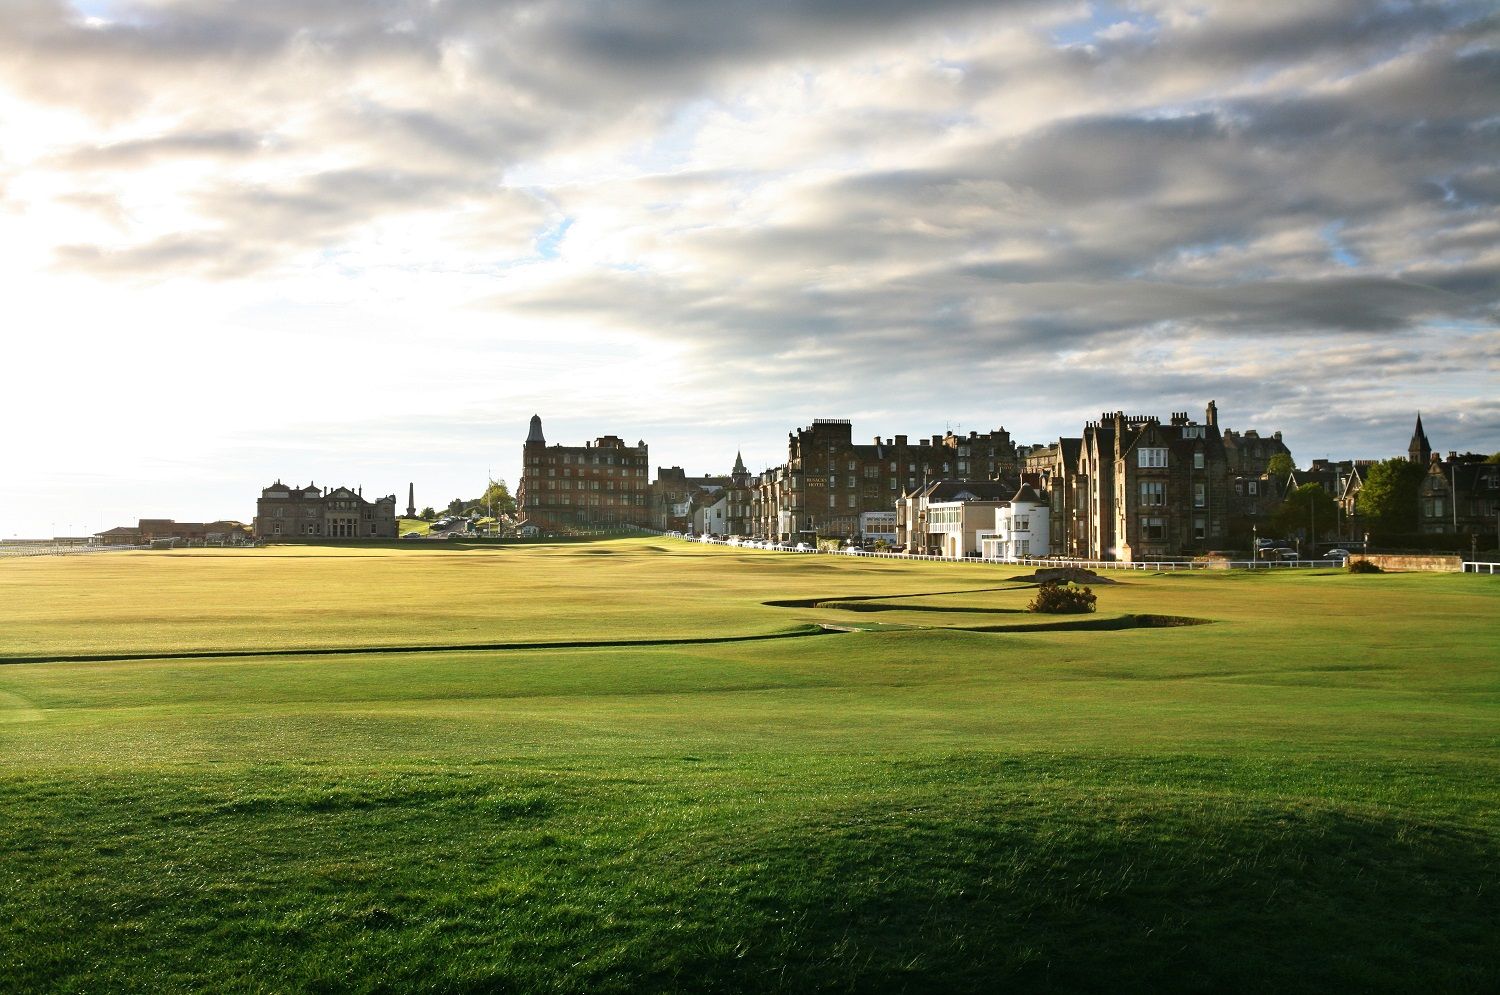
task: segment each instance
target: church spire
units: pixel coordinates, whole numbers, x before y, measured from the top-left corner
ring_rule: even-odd
[[[1424,466],[1429,462],[1432,449],[1424,430],[1420,413],[1418,411],[1414,432],[1408,447],[1408,461]]]

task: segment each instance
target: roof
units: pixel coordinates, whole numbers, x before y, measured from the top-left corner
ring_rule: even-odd
[[[1012,504],[1021,503],[1040,504],[1044,503],[1037,493],[1029,484],[1023,483],[1019,489],[1010,500]]]
[[[929,483],[925,490],[919,491],[930,503],[961,501],[1003,501],[1008,500],[1014,486],[1014,482],[990,481],[969,481],[950,479],[942,479]]]

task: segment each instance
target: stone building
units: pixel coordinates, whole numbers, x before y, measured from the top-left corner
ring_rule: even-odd
[[[657,467],[657,476],[651,487],[650,502],[652,527],[667,531],[691,530],[701,532],[699,521],[711,521],[717,523],[712,532],[730,534],[748,534],[751,529],[752,478],[745,466],[742,455],[737,453],[733,469],[729,475],[711,475],[690,478],[681,467]],[[724,504],[718,511],[706,517],[700,515],[698,510],[717,503]]]
[[[1074,506],[1080,520],[1076,530],[1077,555],[1087,559],[1108,560],[1116,558],[1115,527],[1115,483],[1116,448],[1115,435],[1117,412],[1086,423],[1080,442],[1077,470],[1073,478]],[[1145,419],[1125,419],[1126,424]]]
[[[932,479],[947,478],[984,480],[1018,471],[1017,455],[1009,434],[1003,428],[987,433],[935,435],[912,444],[904,434],[859,445],[853,442],[851,423],[845,419],[816,419],[811,426],[789,433],[787,462],[763,472],[753,484],[750,531],[758,536],[784,541],[808,541],[818,536],[854,539],[861,535],[861,514],[890,511],[900,496]]]
[[[1229,530],[1237,537],[1247,536],[1281,505],[1287,492],[1289,480],[1269,473],[1270,462],[1277,455],[1292,456],[1279,430],[1266,437],[1253,428],[1240,433],[1226,427],[1221,434],[1230,486],[1229,499]]]
[[[1500,464],[1488,463],[1482,454],[1450,452],[1446,461],[1434,453],[1430,454],[1427,474],[1418,490],[1418,528],[1421,533],[1430,535],[1443,534],[1470,535],[1480,537],[1483,546],[1500,541]]]
[[[567,531],[626,526],[651,526],[652,510],[650,500],[648,447],[643,440],[630,447],[619,437],[608,434],[582,446],[546,445],[540,417],[533,415],[523,451],[523,472],[517,492],[518,519],[541,529]]]
[[[1048,503],[1046,518],[1048,534],[1036,541],[1027,536],[1028,548],[1042,546],[1059,555],[1084,556],[1086,547],[1084,536],[1086,521],[1080,510],[1082,495],[1078,480],[1080,456],[1083,448],[1083,439],[1065,437],[1047,445],[1032,447],[1022,462],[1024,476],[1037,482],[1037,493],[1044,496]]]
[[[1121,412],[1109,413],[1086,425],[1080,450],[1075,489],[1077,508],[1084,522],[1079,534],[1085,558],[1132,560],[1182,557],[1226,545],[1230,507],[1227,461],[1214,403],[1209,402],[1204,423],[1193,422],[1185,412],[1174,413],[1165,425],[1156,416],[1128,416]]]
[[[320,488],[314,484],[289,487],[278,481],[263,490],[258,501],[253,530],[257,539],[325,538],[344,539],[395,538],[397,534],[396,499],[394,494],[371,501],[362,498],[362,488],[350,489],[346,487]]]

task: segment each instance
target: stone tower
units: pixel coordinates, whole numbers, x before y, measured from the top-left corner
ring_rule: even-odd
[[[1418,412],[1414,433],[1408,446],[1408,457],[1409,461],[1424,467],[1428,465],[1432,452],[1432,448],[1424,430],[1420,414]]]
[[[749,481],[749,473],[743,461],[742,454],[737,452],[736,460],[732,471],[731,478],[734,485],[742,487],[747,485]]]

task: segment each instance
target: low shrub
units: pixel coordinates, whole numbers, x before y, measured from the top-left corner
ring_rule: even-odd
[[[1346,566],[1347,572],[1357,574],[1376,574],[1384,572],[1382,568],[1372,561],[1365,559],[1351,559]]]
[[[1079,587],[1063,582],[1047,582],[1040,586],[1036,595],[1027,607],[1028,611],[1036,613],[1065,614],[1088,613],[1095,611],[1097,598],[1088,587]]]

